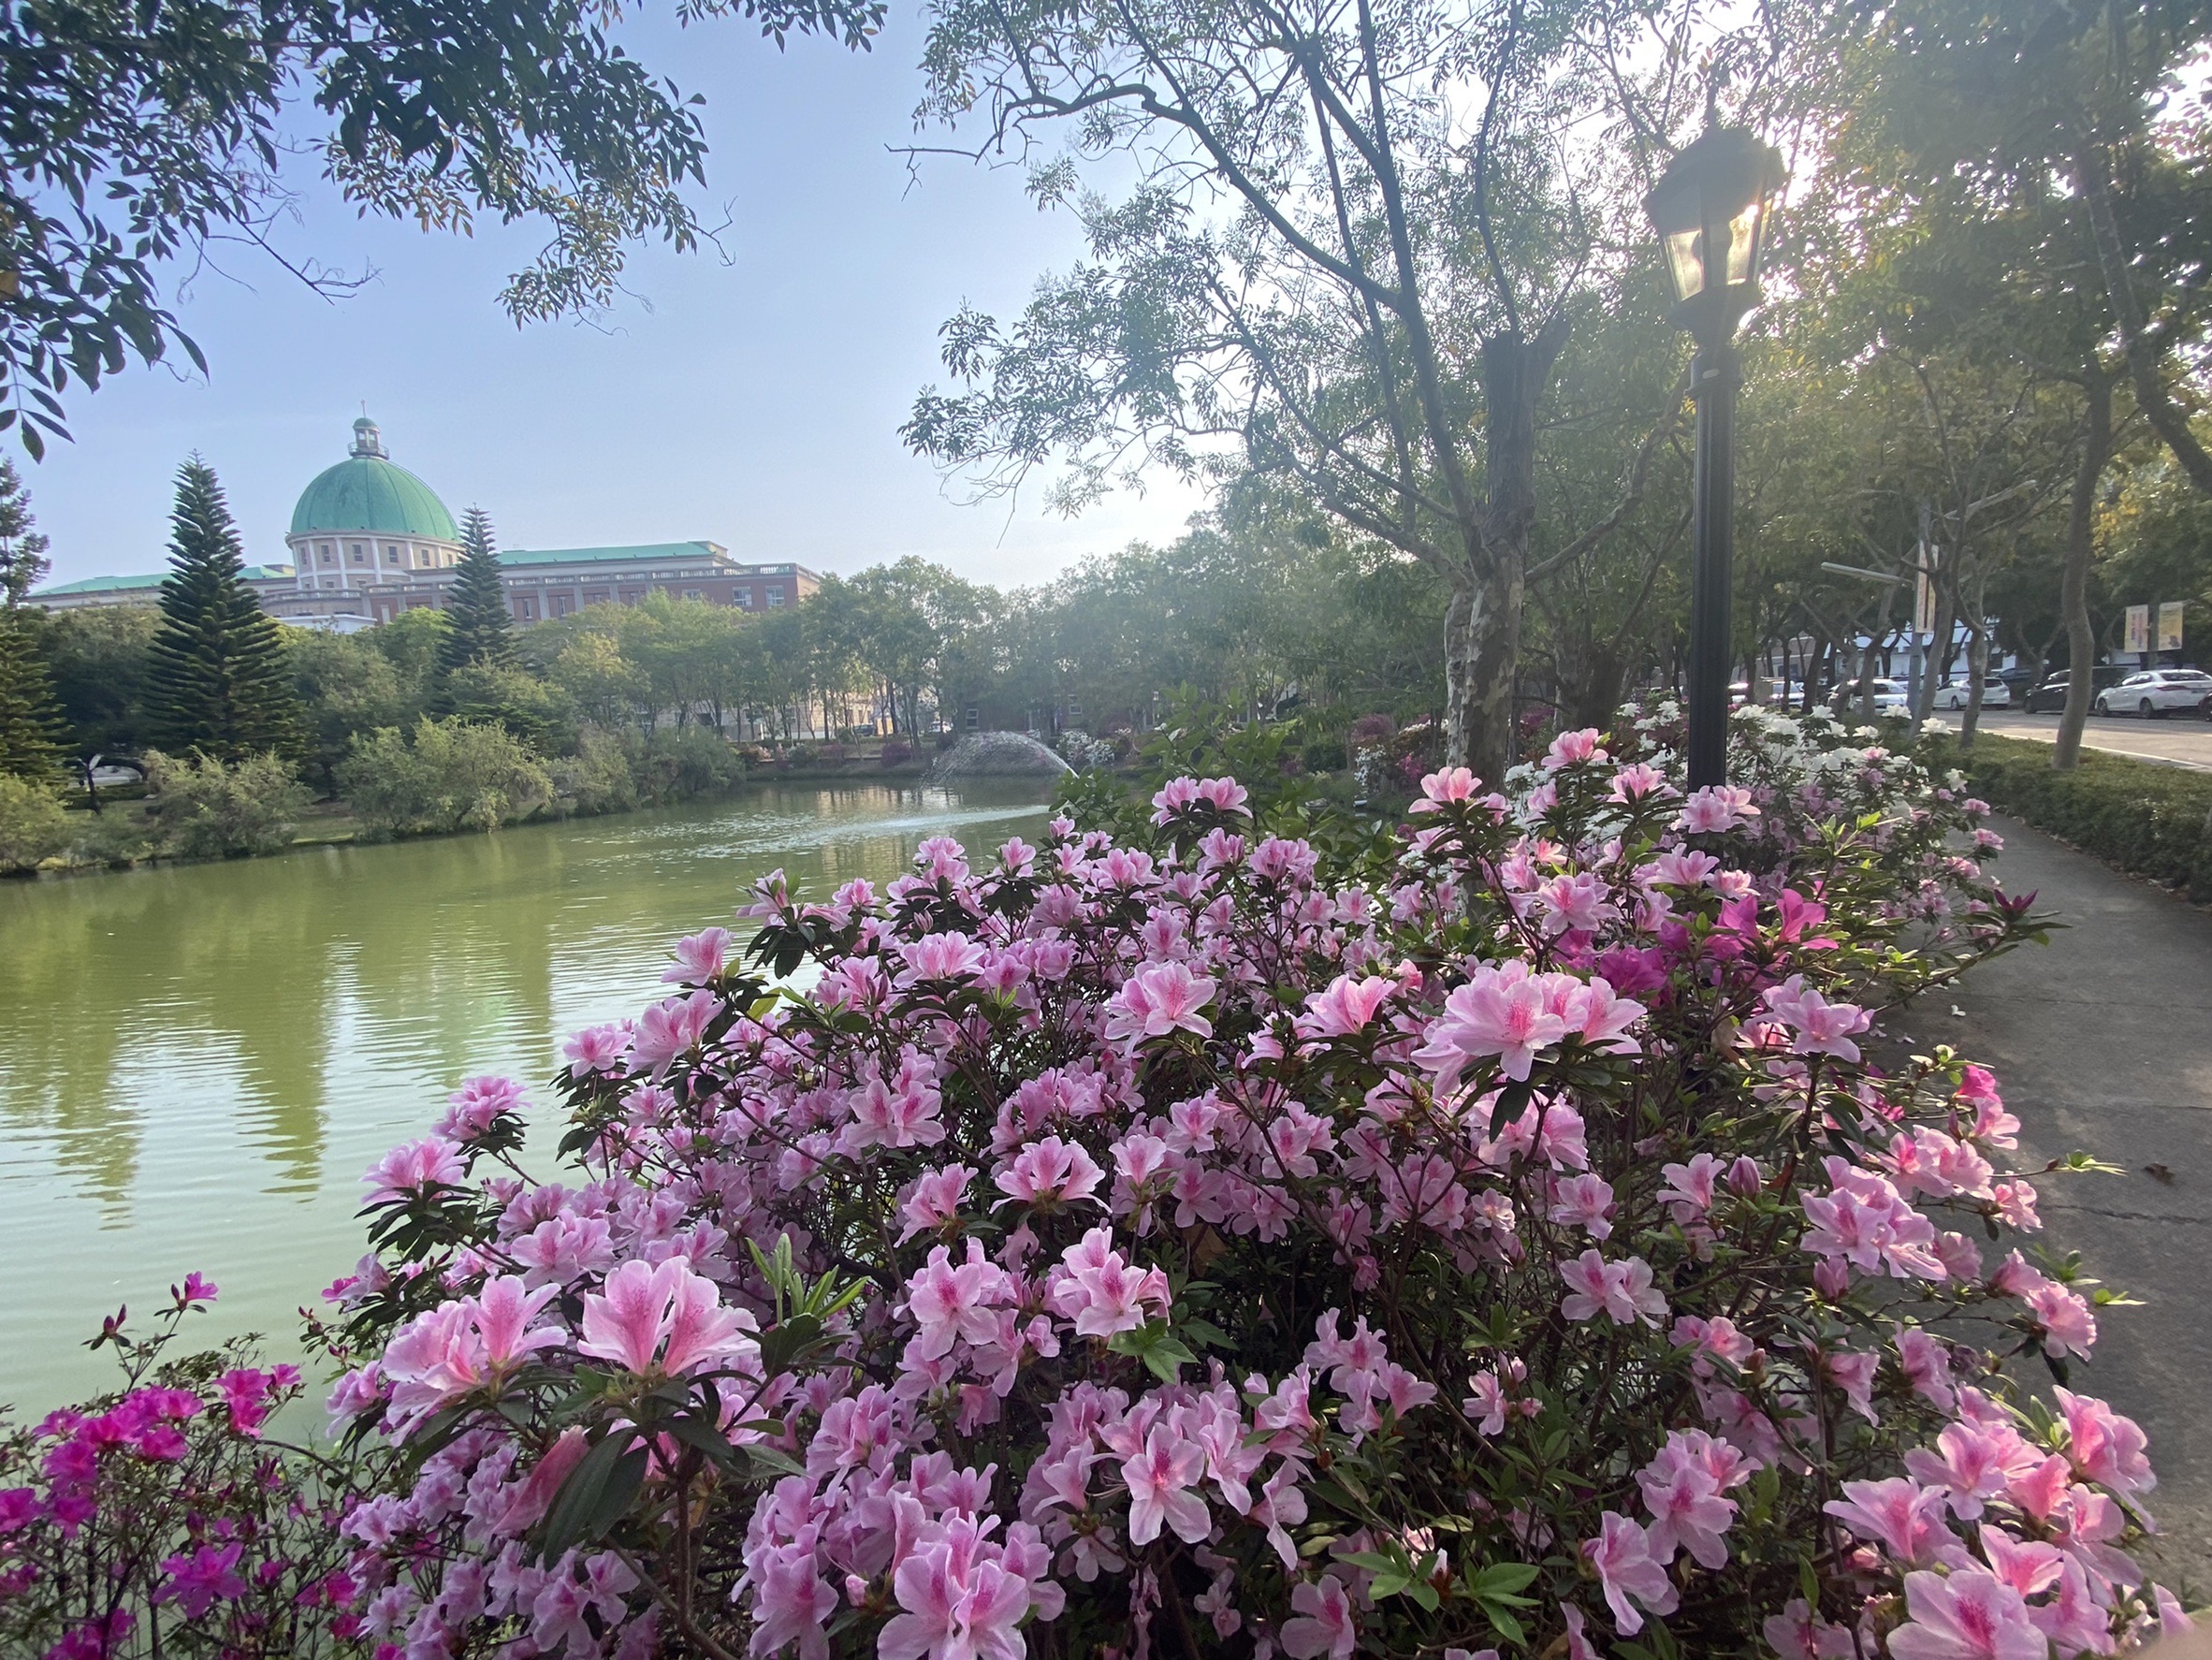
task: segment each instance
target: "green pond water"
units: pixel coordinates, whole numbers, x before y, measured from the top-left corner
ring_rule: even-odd
[[[112,1359],[80,1347],[120,1303],[139,1325],[188,1270],[199,1269],[223,1288],[217,1309],[186,1326],[202,1340],[258,1330],[291,1359],[297,1309],[359,1256],[358,1176],[388,1145],[425,1132],[461,1077],[495,1071],[541,1085],[573,1028],[634,1012],[656,997],[672,939],[715,923],[727,925],[753,880],[781,866],[796,891],[821,897],[848,879],[898,875],[922,838],[948,833],[974,850],[1041,824],[1041,786],[1024,783],[929,791],[888,786],[762,789],[709,805],[445,839],[301,851],[276,858],[0,885],[0,1400],[32,1413],[110,1385]]]

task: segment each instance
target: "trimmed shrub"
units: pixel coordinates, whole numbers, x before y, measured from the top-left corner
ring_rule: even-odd
[[[264,854],[290,847],[312,794],[288,764],[272,753],[251,756],[228,764],[203,753],[182,759],[149,750],[144,758],[153,793],[147,823],[154,852],[169,857],[203,858]]]
[[[454,718],[420,720],[410,735],[387,727],[356,742],[352,752],[337,770],[341,792],[369,831],[381,834],[419,834],[467,829],[488,831],[530,818],[551,806],[554,783],[542,762],[502,727]]]
[[[885,740],[880,747],[880,764],[886,766],[901,765],[911,760],[913,755],[913,746],[905,740],[894,738]]]
[[[2084,749],[2074,773],[2052,771],[2050,746],[1982,735],[1959,761],[1974,791],[1997,807],[2124,871],[2181,890],[2196,902],[2212,902],[2212,776]]]
[[[70,840],[69,817],[51,786],[0,772],[0,873],[28,869],[64,852]]]

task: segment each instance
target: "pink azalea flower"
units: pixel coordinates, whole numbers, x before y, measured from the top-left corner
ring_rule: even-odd
[[[1552,771],[1565,765],[1608,760],[1608,754],[1601,746],[1602,734],[1594,727],[1561,733],[1550,747],[1542,764],[1545,771]]]
[[[1895,1660],[2048,1660],[2048,1640],[2031,1621],[2020,1593],[1987,1573],[1970,1567],[1943,1576],[1925,1570],[1909,1573],[1904,1580],[1909,1621],[1889,1635],[1888,1648]]]
[[[250,1586],[236,1570],[245,1546],[235,1542],[225,1546],[202,1545],[189,1552],[165,1557],[161,1564],[164,1579],[153,1599],[158,1602],[174,1602],[188,1620],[200,1620],[217,1600],[233,1600],[245,1594]]]
[[[1537,1054],[1567,1035],[1567,1021],[1549,1006],[1545,986],[1532,977],[1508,975],[1486,967],[1477,968],[1476,978],[1448,994],[1443,1015],[1427,1028],[1425,1045],[1414,1054],[1414,1061],[1436,1073],[1439,1091],[1454,1087],[1469,1062],[1490,1056],[1499,1056],[1505,1076],[1516,1082],[1527,1080]]]
[[[726,1007],[722,999],[702,988],[682,998],[670,998],[644,1012],[633,1038],[630,1057],[632,1071],[659,1078],[677,1057],[693,1049],[702,1039],[707,1027]]]
[[[905,968],[895,980],[902,988],[923,982],[959,980],[972,976],[982,966],[987,954],[985,948],[960,932],[934,933],[897,947],[898,955]]]
[[[363,1203],[369,1206],[402,1200],[431,1187],[458,1186],[466,1176],[458,1146],[439,1137],[429,1137],[404,1144],[392,1150],[361,1178],[369,1189]]]
[[[1369,1027],[1382,1003],[1398,988],[1398,982],[1384,976],[1369,976],[1362,979],[1346,974],[1338,976],[1326,989],[1308,995],[1303,1012],[1296,1017],[1296,1029],[1310,1040],[1353,1035]]]
[[[1891,1478],[1877,1481],[1851,1481],[1843,1483],[1844,1499],[1827,1501],[1824,1508],[1845,1522],[1859,1536],[1879,1543],[1891,1557],[1908,1565],[1932,1560],[1937,1547],[1954,1537],[1943,1522],[1944,1493],[1902,1478]]]
[[[1105,1035],[1110,1041],[1132,1041],[1167,1036],[1177,1030],[1187,1030],[1203,1039],[1212,1035],[1212,1024],[1198,1012],[1213,998],[1217,985],[1214,980],[1193,974],[1182,961],[1171,961],[1139,968],[1108,1004],[1109,1016]]]
[[[678,940],[672,953],[676,964],[661,976],[663,983],[701,985],[722,973],[734,937],[729,930],[716,926]]]
[[[1677,1607],[1677,1594],[1661,1563],[1654,1559],[1644,1529],[1626,1516],[1608,1510],[1602,1515],[1600,1537],[1582,1541],[1580,1552],[1596,1574],[1620,1635],[1632,1636],[1641,1628],[1644,1620],[1635,1605],[1638,1601],[1651,1612],[1665,1615]]]
[[[1677,826],[1691,834],[1724,832],[1761,815],[1748,788],[1719,785],[1703,787],[1690,794],[1676,821]]]
[[[1609,1185],[1595,1175],[1586,1173],[1556,1182],[1549,1218],[1555,1223],[1585,1228],[1592,1237],[1602,1241],[1612,1232],[1613,1192]]]
[[[1064,1143],[1057,1136],[1049,1136],[1026,1146],[993,1180],[1007,1199],[1000,1202],[1018,1202],[1043,1209],[1087,1200],[1098,1202],[1094,1191],[1104,1179],[1104,1172],[1079,1143]]]
[[[906,1349],[910,1362],[933,1360],[950,1353],[956,1339],[977,1346],[991,1341],[998,1330],[997,1308],[1014,1300],[1015,1292],[1011,1277],[984,1256],[981,1241],[971,1237],[966,1242],[967,1260],[955,1266],[946,1245],[933,1247],[924,1267],[908,1281],[905,1305],[919,1329]]]
[[[1147,1545],[1159,1536],[1163,1522],[1186,1543],[1202,1543],[1211,1529],[1211,1520],[1204,1500],[1192,1491],[1206,1467],[1206,1451],[1196,1443],[1180,1438],[1164,1423],[1154,1423],[1137,1453],[1124,1462],[1120,1469],[1130,1496],[1128,1540],[1135,1545]]]
[[[2069,1433],[2068,1458],[2085,1477],[2124,1495],[2148,1492],[2158,1482],[2146,1455],[2147,1437],[2133,1420],[2113,1412],[2103,1401],[2060,1390],[2056,1391]]]
[[[1653,1288],[1651,1265],[1638,1257],[1608,1262],[1594,1248],[1584,1250],[1577,1260],[1560,1264],[1560,1274],[1571,1290],[1562,1303],[1562,1313],[1570,1320],[1587,1320],[1602,1311],[1618,1326],[1638,1322],[1655,1326],[1667,1311],[1664,1294]]]
[[[750,1333],[757,1328],[750,1312],[721,1306],[715,1283],[694,1273],[687,1259],[675,1256],[656,1266],[635,1260],[621,1264],[605,1280],[604,1293],[587,1294],[583,1300],[581,1354],[614,1361],[631,1374],[679,1376],[709,1361],[758,1353]]]
[[[922,1540],[893,1574],[894,1591],[902,1612],[885,1625],[877,1643],[880,1660],[1024,1660],[1026,1649],[1018,1625],[1033,1601],[1030,1582],[1006,1566],[1000,1553],[990,1549],[980,1523],[971,1518],[954,1515],[933,1528],[934,1536]]]
[[[899,1212],[904,1227],[895,1243],[903,1244],[917,1233],[934,1230],[956,1219],[968,1187],[978,1172],[967,1166],[957,1164],[924,1173],[900,1201]]]
[[[1281,1634],[1282,1648],[1294,1660],[1349,1660],[1358,1640],[1349,1599],[1343,1582],[1332,1575],[1316,1581],[1301,1581],[1293,1587],[1291,1600],[1294,1617],[1285,1623]]]

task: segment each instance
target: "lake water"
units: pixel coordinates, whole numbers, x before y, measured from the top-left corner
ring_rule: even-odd
[[[884,786],[759,789],[711,805],[444,839],[299,851],[281,857],[0,885],[0,1398],[31,1413],[110,1385],[112,1359],[78,1347],[121,1302],[150,1316],[189,1269],[222,1286],[218,1310],[187,1322],[197,1338],[261,1330],[288,1359],[298,1323],[294,1312],[359,1256],[358,1176],[391,1143],[425,1132],[459,1078],[492,1071],[542,1085],[573,1028],[635,1012],[655,997],[674,938],[719,923],[750,937],[731,916],[755,878],[781,866],[797,892],[822,897],[848,879],[898,875],[922,838],[948,833],[975,850],[1041,826],[1040,786],[1025,783],[928,791]]]

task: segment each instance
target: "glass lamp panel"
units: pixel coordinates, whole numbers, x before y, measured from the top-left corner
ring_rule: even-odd
[[[1755,277],[1758,248],[1763,226],[1763,202],[1756,200],[1739,211],[1730,223],[1726,282],[1733,286],[1751,283]]]
[[[1678,300],[1688,299],[1703,290],[1705,278],[1702,232],[1695,227],[1667,234],[1664,244],[1670,277]]]

